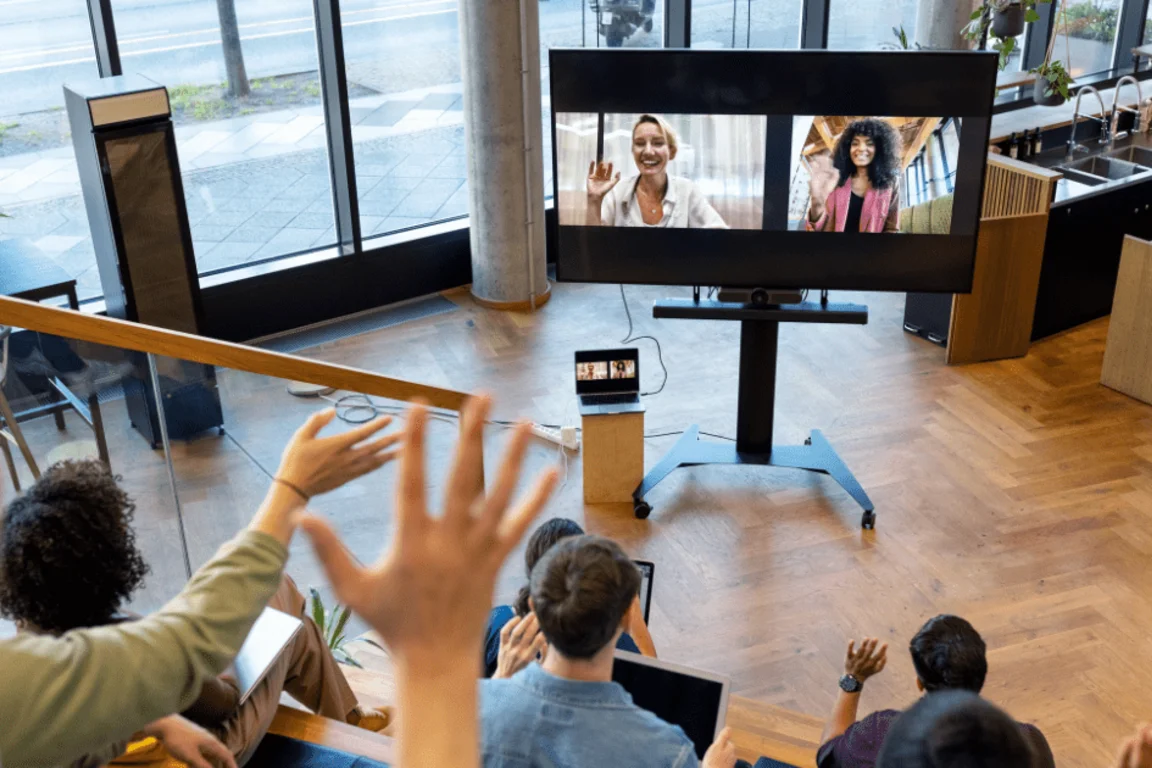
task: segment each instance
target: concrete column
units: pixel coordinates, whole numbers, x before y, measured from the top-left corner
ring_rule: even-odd
[[[979,4],[978,0],[920,0],[918,5],[914,40],[927,48],[950,50],[968,49],[973,45],[962,37],[961,32],[970,19],[971,14]]]
[[[471,220],[472,295],[483,304],[511,309],[539,306],[549,297],[546,269],[545,244],[538,0],[458,0],[462,55],[464,116]]]

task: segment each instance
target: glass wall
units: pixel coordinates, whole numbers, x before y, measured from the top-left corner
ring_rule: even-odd
[[[143,0],[112,0],[124,71],[144,75],[168,88],[197,264],[201,274],[333,244],[333,215],[320,96],[312,5],[308,0],[280,0],[274,4],[236,0],[188,0],[158,14],[154,4]]]
[[[695,0],[692,4],[690,25],[693,48],[797,48],[801,44],[799,40],[803,7],[802,0]]]
[[[0,239],[25,238],[77,280],[80,298],[102,294],[87,219],[79,189],[79,182],[61,85],[66,81],[98,77],[91,31],[84,3],[49,3],[21,0],[0,3],[0,206],[0,235]]]
[[[1064,14],[1057,17],[1057,34],[1055,42],[1053,57],[1064,61],[1066,67],[1074,77],[1104,72],[1111,69],[1123,0],[1067,0]]]
[[[466,214],[465,165],[457,0],[421,0],[417,2],[350,0],[342,4],[341,11],[362,233],[367,238]]]
[[[918,0],[830,0],[828,27],[828,49],[873,50],[898,44],[898,39],[893,30],[902,27],[910,40],[914,39]]]

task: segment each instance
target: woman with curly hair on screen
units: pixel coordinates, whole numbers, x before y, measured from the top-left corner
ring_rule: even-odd
[[[830,161],[815,158],[811,161],[812,177],[810,184],[811,201],[805,225],[808,231],[877,233],[899,231],[899,209],[900,139],[895,129],[882,119],[868,118],[851,122],[836,142]]]

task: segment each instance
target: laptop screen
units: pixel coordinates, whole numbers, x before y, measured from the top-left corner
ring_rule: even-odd
[[[639,392],[640,386],[639,351],[636,347],[625,349],[580,351],[575,352],[575,369],[576,391],[578,395],[605,393],[626,393]]]
[[[685,667],[619,650],[615,654],[612,679],[621,685],[631,696],[636,705],[654,714],[666,722],[679,726],[694,743],[697,755],[701,759],[723,726],[727,708],[728,684],[727,679]]]
[[[633,560],[641,575],[641,584],[639,594],[645,624],[650,624],[650,615],[652,596],[652,585],[654,573],[654,563],[647,561]]]

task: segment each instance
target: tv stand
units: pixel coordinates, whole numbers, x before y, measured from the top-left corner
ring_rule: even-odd
[[[737,320],[741,322],[741,347],[738,404],[737,438],[734,445],[700,441],[698,425],[691,425],[667,454],[653,467],[633,493],[634,510],[637,518],[648,518],[652,508],[643,497],[678,467],[712,464],[751,464],[800,469],[827,474],[837,481],[864,510],[861,523],[864,529],[873,529],[875,524],[874,505],[854,476],[819,430],[813,430],[803,446],[773,446],[773,434],[779,323],[824,323],[865,325],[868,318],[867,306],[851,304],[806,302],[797,304],[760,306],[712,301],[668,299],[656,302],[652,314],[656,318],[715,320]]]

